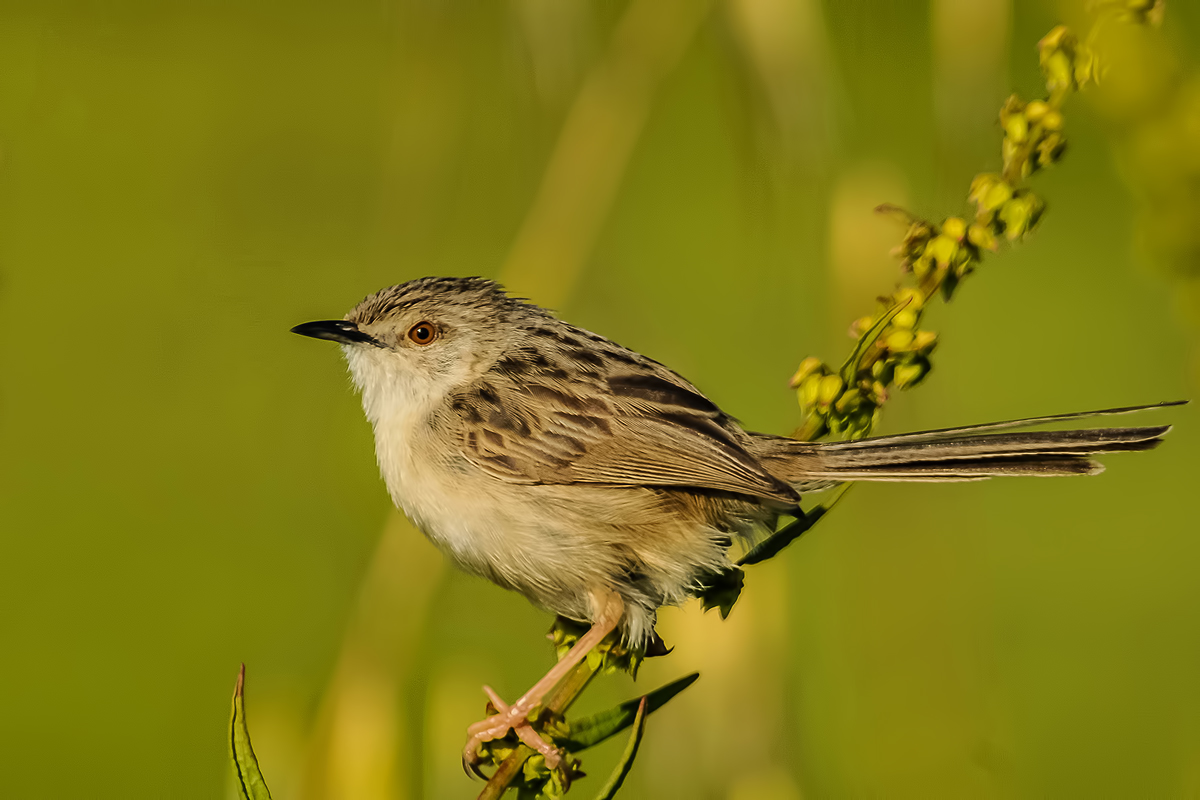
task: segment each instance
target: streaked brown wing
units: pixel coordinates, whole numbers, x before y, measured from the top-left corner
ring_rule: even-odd
[[[574,385],[542,376],[488,381],[453,399],[451,405],[461,421],[462,452],[466,458],[497,477],[510,482],[533,484],[583,484],[674,486],[721,490],[792,503],[799,501],[795,492],[785,483],[766,472],[758,460],[743,448],[740,429],[708,399],[663,367],[658,374],[635,371]]]

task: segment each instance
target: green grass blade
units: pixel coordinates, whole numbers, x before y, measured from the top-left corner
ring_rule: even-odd
[[[645,720],[648,713],[648,696],[643,696],[639,701],[629,740],[620,760],[606,784],[597,796],[597,800],[612,800],[622,785],[632,766],[644,734]]]
[[[645,699],[647,715],[656,711],[698,679],[700,673],[693,673],[657,689],[641,698],[628,701],[614,708],[570,723],[570,736],[557,742],[569,752],[578,752],[593,746],[633,725],[637,717],[640,705]]]
[[[836,489],[834,494],[826,503],[817,506],[758,544],[736,562],[739,567],[753,565],[772,558],[816,524],[844,495],[852,484],[844,484]]]
[[[826,512],[827,508],[823,506],[817,506],[754,547],[737,562],[739,566],[746,566],[753,565],[772,558],[801,535],[809,530]]]
[[[887,326],[894,318],[912,302],[911,299],[902,303],[898,303],[889,309],[865,332],[859,338],[854,349],[839,371],[840,375],[847,386],[852,385],[858,370],[858,366],[866,351],[882,333]]]
[[[245,667],[243,663],[235,687],[231,725],[231,753],[236,773],[240,795],[245,800],[271,800],[271,796],[259,767],[257,759],[252,748],[245,715],[244,695]]]

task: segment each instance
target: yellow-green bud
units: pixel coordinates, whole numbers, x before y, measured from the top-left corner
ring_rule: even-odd
[[[925,358],[917,358],[910,362],[896,366],[894,382],[899,389],[906,389],[918,385],[926,376],[931,368],[929,363]]]
[[[864,316],[854,321],[851,325],[848,331],[849,336],[854,339],[858,339],[868,331],[875,322],[874,318],[870,316]]]
[[[915,338],[913,333],[909,330],[896,330],[888,335],[885,340],[885,344],[889,350],[896,351],[903,351],[908,349],[912,344]]]
[[[1059,159],[1066,146],[1066,141],[1060,134],[1051,132],[1045,135],[1036,145],[1038,167],[1043,167],[1051,165]]]
[[[977,223],[973,223],[968,229],[968,240],[977,248],[994,251],[998,249],[998,243],[988,226]]]
[[[1074,90],[1087,83],[1095,80],[1097,71],[1097,62],[1094,54],[1063,26],[1058,26],[1039,42],[1039,60],[1053,104],[1066,92]]]
[[[924,280],[927,275],[932,271],[933,265],[933,258],[927,253],[923,254],[912,263],[912,270],[914,275],[920,280]]]
[[[999,217],[1005,226],[1005,235],[1010,241],[1019,238],[1029,232],[1037,223],[1044,210],[1044,203],[1035,195],[1027,190],[1022,190],[1003,206],[999,213]]]
[[[960,277],[964,276],[972,271],[975,258],[971,251],[966,248],[960,248],[954,263],[954,268],[953,273]]]
[[[1004,123],[1005,132],[1009,140],[1016,143],[1023,142],[1029,134],[1029,126],[1028,121],[1022,114],[1013,114],[1008,116]]]
[[[938,266],[944,268],[948,266],[953,259],[958,249],[958,242],[954,239],[945,235],[938,235],[926,246],[926,255],[930,256],[937,262]]]
[[[926,243],[933,233],[932,227],[927,222],[916,220],[910,224],[900,245],[892,249],[892,255],[899,257],[907,264],[915,258],[919,257],[924,248]]]
[[[836,375],[826,375],[819,381],[819,385],[816,397],[818,405],[822,407],[828,407],[838,396],[842,391],[844,387],[844,383],[841,377]]]
[[[857,408],[862,402],[862,394],[857,388],[850,388],[835,401],[834,407],[837,412],[843,415]]]
[[[1025,126],[1026,131],[1028,128],[1028,124],[1024,117],[1024,105],[1016,94],[1011,94],[1005,101],[999,112],[999,121],[1008,134],[1019,141],[1025,137],[1021,136],[1014,136],[1008,130],[1010,123],[1016,119],[1020,120],[1020,124]]]
[[[1033,100],[1026,105],[1024,113],[1029,122],[1036,123],[1040,121],[1050,109],[1050,106],[1045,102],[1041,100]]]
[[[941,229],[942,233],[956,240],[961,241],[966,232],[966,224],[961,218],[955,217],[950,217],[943,222]]]
[[[893,318],[891,323],[894,328],[912,330],[918,323],[918,313],[909,307],[896,314]]]
[[[994,211],[1004,204],[1012,195],[1012,188],[999,175],[988,173],[977,175],[972,184],[970,198],[979,207],[980,211]]]
[[[972,181],[969,191],[969,200],[977,204],[981,203],[983,198],[994,185],[1002,180],[1000,175],[993,173],[981,173],[976,175]]]
[[[902,305],[907,304],[905,309],[916,311],[920,310],[924,304],[924,295],[918,290],[911,287],[902,287],[893,294],[893,303],[896,305]]]
[[[1062,114],[1056,110],[1049,110],[1042,121],[1043,128],[1052,131],[1061,131],[1064,124],[1064,120]]]
[[[821,382],[819,377],[814,375],[809,377],[799,384],[797,393],[799,402],[802,408],[807,409],[811,409],[816,405]]]
[[[1011,174],[1014,161],[1021,153],[1021,146],[1012,139],[1006,137],[1002,142],[1002,159],[1006,174]],[[1018,166],[1017,172],[1021,178],[1025,178],[1030,174],[1031,170],[1028,158],[1024,158]]]
[[[1054,28],[1039,41],[1038,46],[1040,51],[1047,52],[1057,49],[1063,45],[1064,41],[1070,42],[1074,42],[1074,37],[1066,26],[1060,25]]]
[[[814,411],[809,413],[805,419],[801,427],[795,432],[794,437],[802,441],[813,441],[825,435],[829,431],[828,421],[826,416]]]
[[[810,356],[802,361],[797,371],[790,380],[789,385],[792,388],[797,388],[810,375],[822,369],[824,365],[820,359],[812,356]]]
[[[938,337],[936,333],[931,331],[918,331],[915,335],[912,344],[912,349],[926,355],[932,351],[936,346]]]

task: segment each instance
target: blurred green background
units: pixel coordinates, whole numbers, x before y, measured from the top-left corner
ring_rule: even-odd
[[[459,798],[477,793],[457,764],[465,725],[482,715],[484,681],[512,698],[548,666],[547,617],[516,596],[446,570],[434,549],[391,510],[374,463],[372,440],[335,349],[287,333],[294,323],[341,315],[368,292],[424,274],[481,274],[678,369],[754,429],[784,433],[800,422],[787,379],[803,356],[845,357],[847,325],[894,283],[900,228],[870,211],[886,200],[934,217],[959,211],[971,176],[1000,165],[996,110],[1008,92],[1041,93],[1034,43],[1060,20],[1085,25],[1082,3],[1023,0],[852,1],[753,0],[261,3],[6,2],[0,8],[0,667],[0,796],[15,797],[211,798],[232,796],[225,737],[237,665],[248,664],[248,711],[256,748],[276,798]],[[744,599],[726,623],[694,606],[663,612],[661,630],[675,654],[648,664],[635,687],[625,676],[598,681],[578,705],[586,712],[699,668],[702,680],[653,719],[624,796],[715,798],[1200,796],[1200,591],[1195,500],[1200,416],[1195,406],[1145,418],[1178,423],[1157,453],[1111,458],[1102,478],[935,486],[862,486],[786,555],[750,573]],[[1036,183],[1051,209],[1031,240],[994,258],[926,323],[944,336],[930,381],[887,408],[884,432],[1199,396],[1200,216],[1200,7],[1176,1],[1158,31],[1109,24],[1097,42],[1111,58],[1108,78],[1067,105],[1068,157]],[[589,754],[578,796],[592,796],[622,744]]]

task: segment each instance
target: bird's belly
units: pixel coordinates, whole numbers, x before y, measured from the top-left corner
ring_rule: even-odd
[[[627,606],[625,626],[632,639],[639,640],[651,630],[654,608],[686,600],[700,577],[728,565],[726,534],[664,499],[663,494],[650,489],[579,484],[555,485],[508,483],[463,460],[437,469],[421,469],[420,457],[381,463],[394,502],[456,566],[520,593],[542,608],[576,619],[591,619],[590,593],[611,588],[622,594]]]
[[[564,519],[546,510],[537,490],[548,488],[506,484],[498,486],[491,476],[467,473],[455,474],[455,480],[442,480],[426,476],[409,475],[395,486],[389,485],[394,501],[424,534],[459,568],[521,593],[538,605],[556,613],[577,618],[588,618],[588,590],[611,583],[611,576],[606,574],[611,558],[588,557],[585,551],[608,549],[578,526],[573,534],[565,532],[574,520]]]

